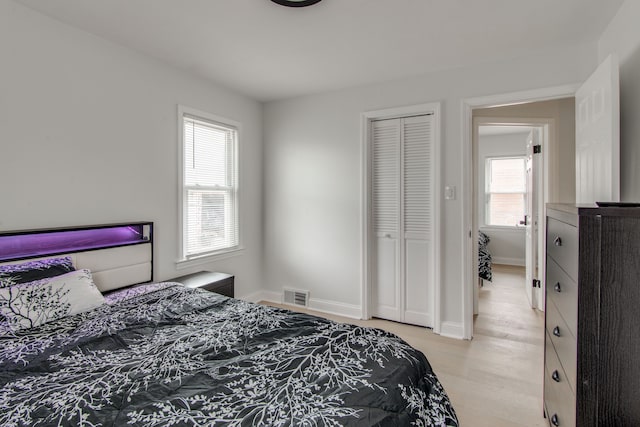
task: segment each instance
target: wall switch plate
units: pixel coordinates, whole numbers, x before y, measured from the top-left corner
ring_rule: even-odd
[[[445,200],[455,200],[456,198],[456,187],[454,186],[445,186],[444,194]]]

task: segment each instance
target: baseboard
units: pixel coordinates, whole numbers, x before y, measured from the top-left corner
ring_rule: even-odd
[[[328,300],[309,298],[309,304],[306,308],[323,313],[341,316],[356,319],[361,319],[362,313],[361,306],[349,304]],[[237,298],[246,301],[256,303],[262,301],[283,304],[281,293],[272,291],[260,291]]]
[[[256,303],[263,301],[281,304],[282,302],[282,297],[281,293],[277,292],[269,291],[260,291],[236,298],[246,301]]]
[[[442,321],[440,325],[440,335],[446,337],[460,339],[464,339],[463,327],[462,323],[458,322]]]
[[[337,315],[355,319],[361,319],[362,315],[362,309],[360,305],[356,305],[343,303],[334,301],[310,298],[308,308],[317,311],[329,314]]]
[[[310,298],[309,301],[308,309],[323,313],[341,316],[354,319],[362,319],[362,311],[361,306],[334,301],[314,298]],[[271,291],[259,291],[239,298],[243,300],[256,303],[262,301],[282,304],[282,293]],[[440,326],[440,335],[446,337],[458,339],[464,339],[462,323],[443,321]]]
[[[494,264],[498,264],[516,266],[525,266],[525,260],[523,259],[518,258],[498,257],[492,255],[492,263]]]

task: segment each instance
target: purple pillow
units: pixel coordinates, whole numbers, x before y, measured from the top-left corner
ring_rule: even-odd
[[[66,257],[52,258],[25,262],[16,264],[0,265],[0,288],[10,287],[14,285],[57,276],[68,273],[75,270],[72,263],[71,257],[67,256]]]

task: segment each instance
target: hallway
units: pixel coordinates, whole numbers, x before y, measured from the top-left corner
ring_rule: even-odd
[[[479,372],[489,376],[485,406],[475,409],[486,413],[487,419],[482,418],[482,423],[474,421],[473,425],[512,426],[546,426],[542,413],[544,338],[544,313],[530,308],[524,290],[525,271],[523,267],[500,265],[493,265],[493,282],[486,283],[479,293],[479,312],[474,321],[474,351],[480,351],[477,355],[485,366],[478,366]]]

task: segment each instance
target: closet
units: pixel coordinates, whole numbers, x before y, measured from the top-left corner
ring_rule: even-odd
[[[432,327],[434,315],[432,307],[434,302],[434,207],[433,196],[434,176],[432,164],[434,156],[434,114],[371,121],[370,127],[370,180],[371,220],[370,241],[372,245],[370,250],[371,268],[371,316],[400,322]]]

